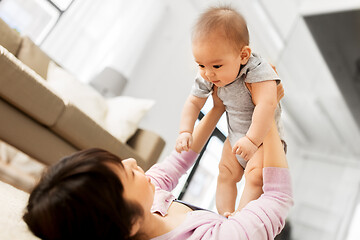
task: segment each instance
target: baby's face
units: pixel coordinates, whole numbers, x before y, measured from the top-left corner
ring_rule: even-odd
[[[207,38],[195,39],[192,44],[192,49],[195,60],[198,63],[201,76],[207,81],[211,82],[218,87],[222,87],[234,81],[238,75],[241,63],[240,52],[236,53],[233,47],[222,38],[217,35],[213,35],[212,37]]]

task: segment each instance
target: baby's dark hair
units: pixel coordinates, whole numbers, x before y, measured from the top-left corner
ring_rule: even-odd
[[[42,239],[54,240],[57,239],[138,239],[139,236],[130,237],[131,227],[138,217],[144,216],[143,210],[139,204],[125,200],[123,196],[124,188],[122,183],[118,176],[111,167],[116,165],[123,168],[120,158],[104,150],[94,148],[80,151],[62,159],[60,162],[49,168],[30,195],[29,201],[23,218],[29,228],[34,234]]]
[[[243,46],[249,45],[249,35],[247,25],[245,20],[242,15],[230,6],[220,6],[218,7],[212,7],[208,8],[205,12],[201,14],[193,28],[192,35],[192,41],[203,38],[206,38],[210,34],[215,32],[220,31],[233,47],[235,51],[240,51]]]

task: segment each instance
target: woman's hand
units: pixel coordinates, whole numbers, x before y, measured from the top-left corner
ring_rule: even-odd
[[[277,86],[277,100],[279,104],[280,100],[284,97],[284,89],[282,83],[280,82]]]
[[[277,86],[277,100],[279,104],[280,100],[284,97],[284,89],[282,83],[280,82]],[[278,73],[275,66],[270,63],[271,66],[276,73],[277,75]]]

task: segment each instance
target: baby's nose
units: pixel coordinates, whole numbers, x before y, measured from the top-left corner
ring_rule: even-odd
[[[211,77],[215,76],[215,75],[214,71],[210,70],[207,70],[206,72],[206,76]]]

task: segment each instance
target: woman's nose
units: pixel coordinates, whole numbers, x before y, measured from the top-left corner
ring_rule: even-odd
[[[128,159],[123,160],[123,164],[131,166],[133,168],[137,168],[137,164],[136,160],[132,158],[128,158]]]

